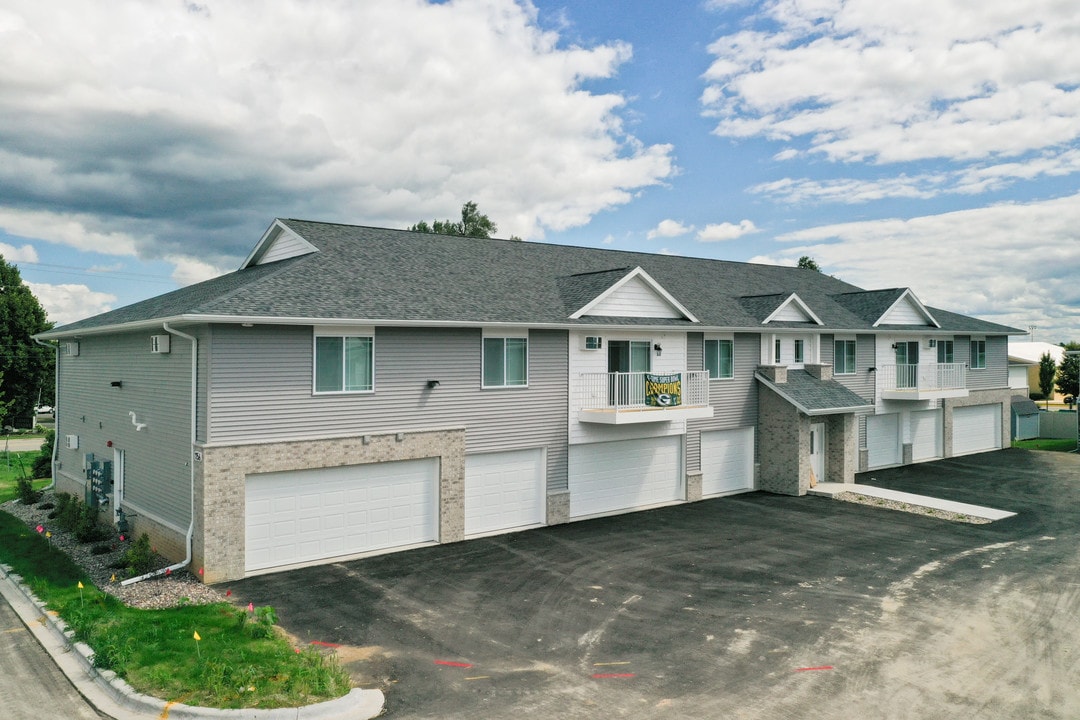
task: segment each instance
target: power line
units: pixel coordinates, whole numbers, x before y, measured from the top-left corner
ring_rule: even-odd
[[[176,285],[175,281],[167,276],[156,275],[118,270],[94,269],[45,263],[19,261],[11,264],[18,266],[31,266],[40,270],[40,272],[64,275],[110,277],[153,283]]]

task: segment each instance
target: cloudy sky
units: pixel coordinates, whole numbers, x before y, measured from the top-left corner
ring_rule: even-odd
[[[1080,340],[1080,5],[1074,0],[902,0],[689,0],[685,2],[565,0],[379,0],[145,1],[7,0],[0,9],[0,255],[16,264],[55,322],[65,323],[235,269],[275,216],[397,227],[455,215],[471,198],[499,225],[499,235],[538,241],[784,264],[809,254],[828,272],[865,288],[911,287],[924,302],[1034,331],[1038,341]]]

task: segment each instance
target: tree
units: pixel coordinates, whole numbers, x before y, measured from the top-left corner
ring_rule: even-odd
[[[1059,366],[1055,385],[1058,391],[1064,395],[1076,398],[1080,389],[1080,381],[1078,381],[1078,372],[1080,372],[1080,356],[1066,354]],[[1069,342],[1062,346],[1068,351],[1075,351],[1080,350],[1080,342]]]
[[[486,215],[479,212],[476,202],[468,201],[462,205],[460,222],[434,220],[430,226],[425,221],[421,221],[410,227],[410,231],[478,238],[490,238],[493,233],[497,232],[497,226]]]
[[[46,314],[37,299],[23,282],[17,268],[0,257],[0,379],[0,399],[10,404],[2,419],[2,425],[23,426],[28,427],[32,422],[34,408],[41,394],[47,401],[52,399],[53,389],[54,355],[50,348],[37,344],[31,336],[47,330],[53,326],[46,318]]]
[[[1055,376],[1057,372],[1057,365],[1048,351],[1041,356],[1039,364],[1039,387],[1046,401],[1046,405],[1048,406],[1049,399],[1053,391]]]
[[[799,259],[797,265],[798,268],[812,270],[820,273],[821,269],[817,262],[812,257],[803,255]]]

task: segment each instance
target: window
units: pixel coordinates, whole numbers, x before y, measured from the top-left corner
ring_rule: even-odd
[[[937,340],[937,347],[938,363],[954,363],[954,340]]]
[[[804,341],[800,339],[796,339],[794,342],[794,361],[796,364],[800,364],[804,362]]]
[[[511,338],[484,337],[483,342],[483,387],[510,387],[527,385],[527,338]]]
[[[971,346],[970,367],[973,369],[986,369],[986,344],[985,340],[971,340]]]
[[[373,390],[373,337],[335,336],[316,336],[315,341],[315,392],[369,392]]]
[[[834,363],[834,374],[856,374],[856,340],[835,340]]]
[[[781,364],[781,342],[779,338],[776,338],[774,344],[774,364],[778,365]]]
[[[733,379],[733,340],[705,340],[705,369],[708,370],[710,379]]]

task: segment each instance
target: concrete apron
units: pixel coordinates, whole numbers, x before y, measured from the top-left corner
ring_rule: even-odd
[[[828,497],[832,498],[841,493],[848,492],[859,495],[893,501],[986,519],[993,521],[1013,516],[1014,512],[980,506],[862,484],[846,483],[820,483],[808,490],[808,494]]]

